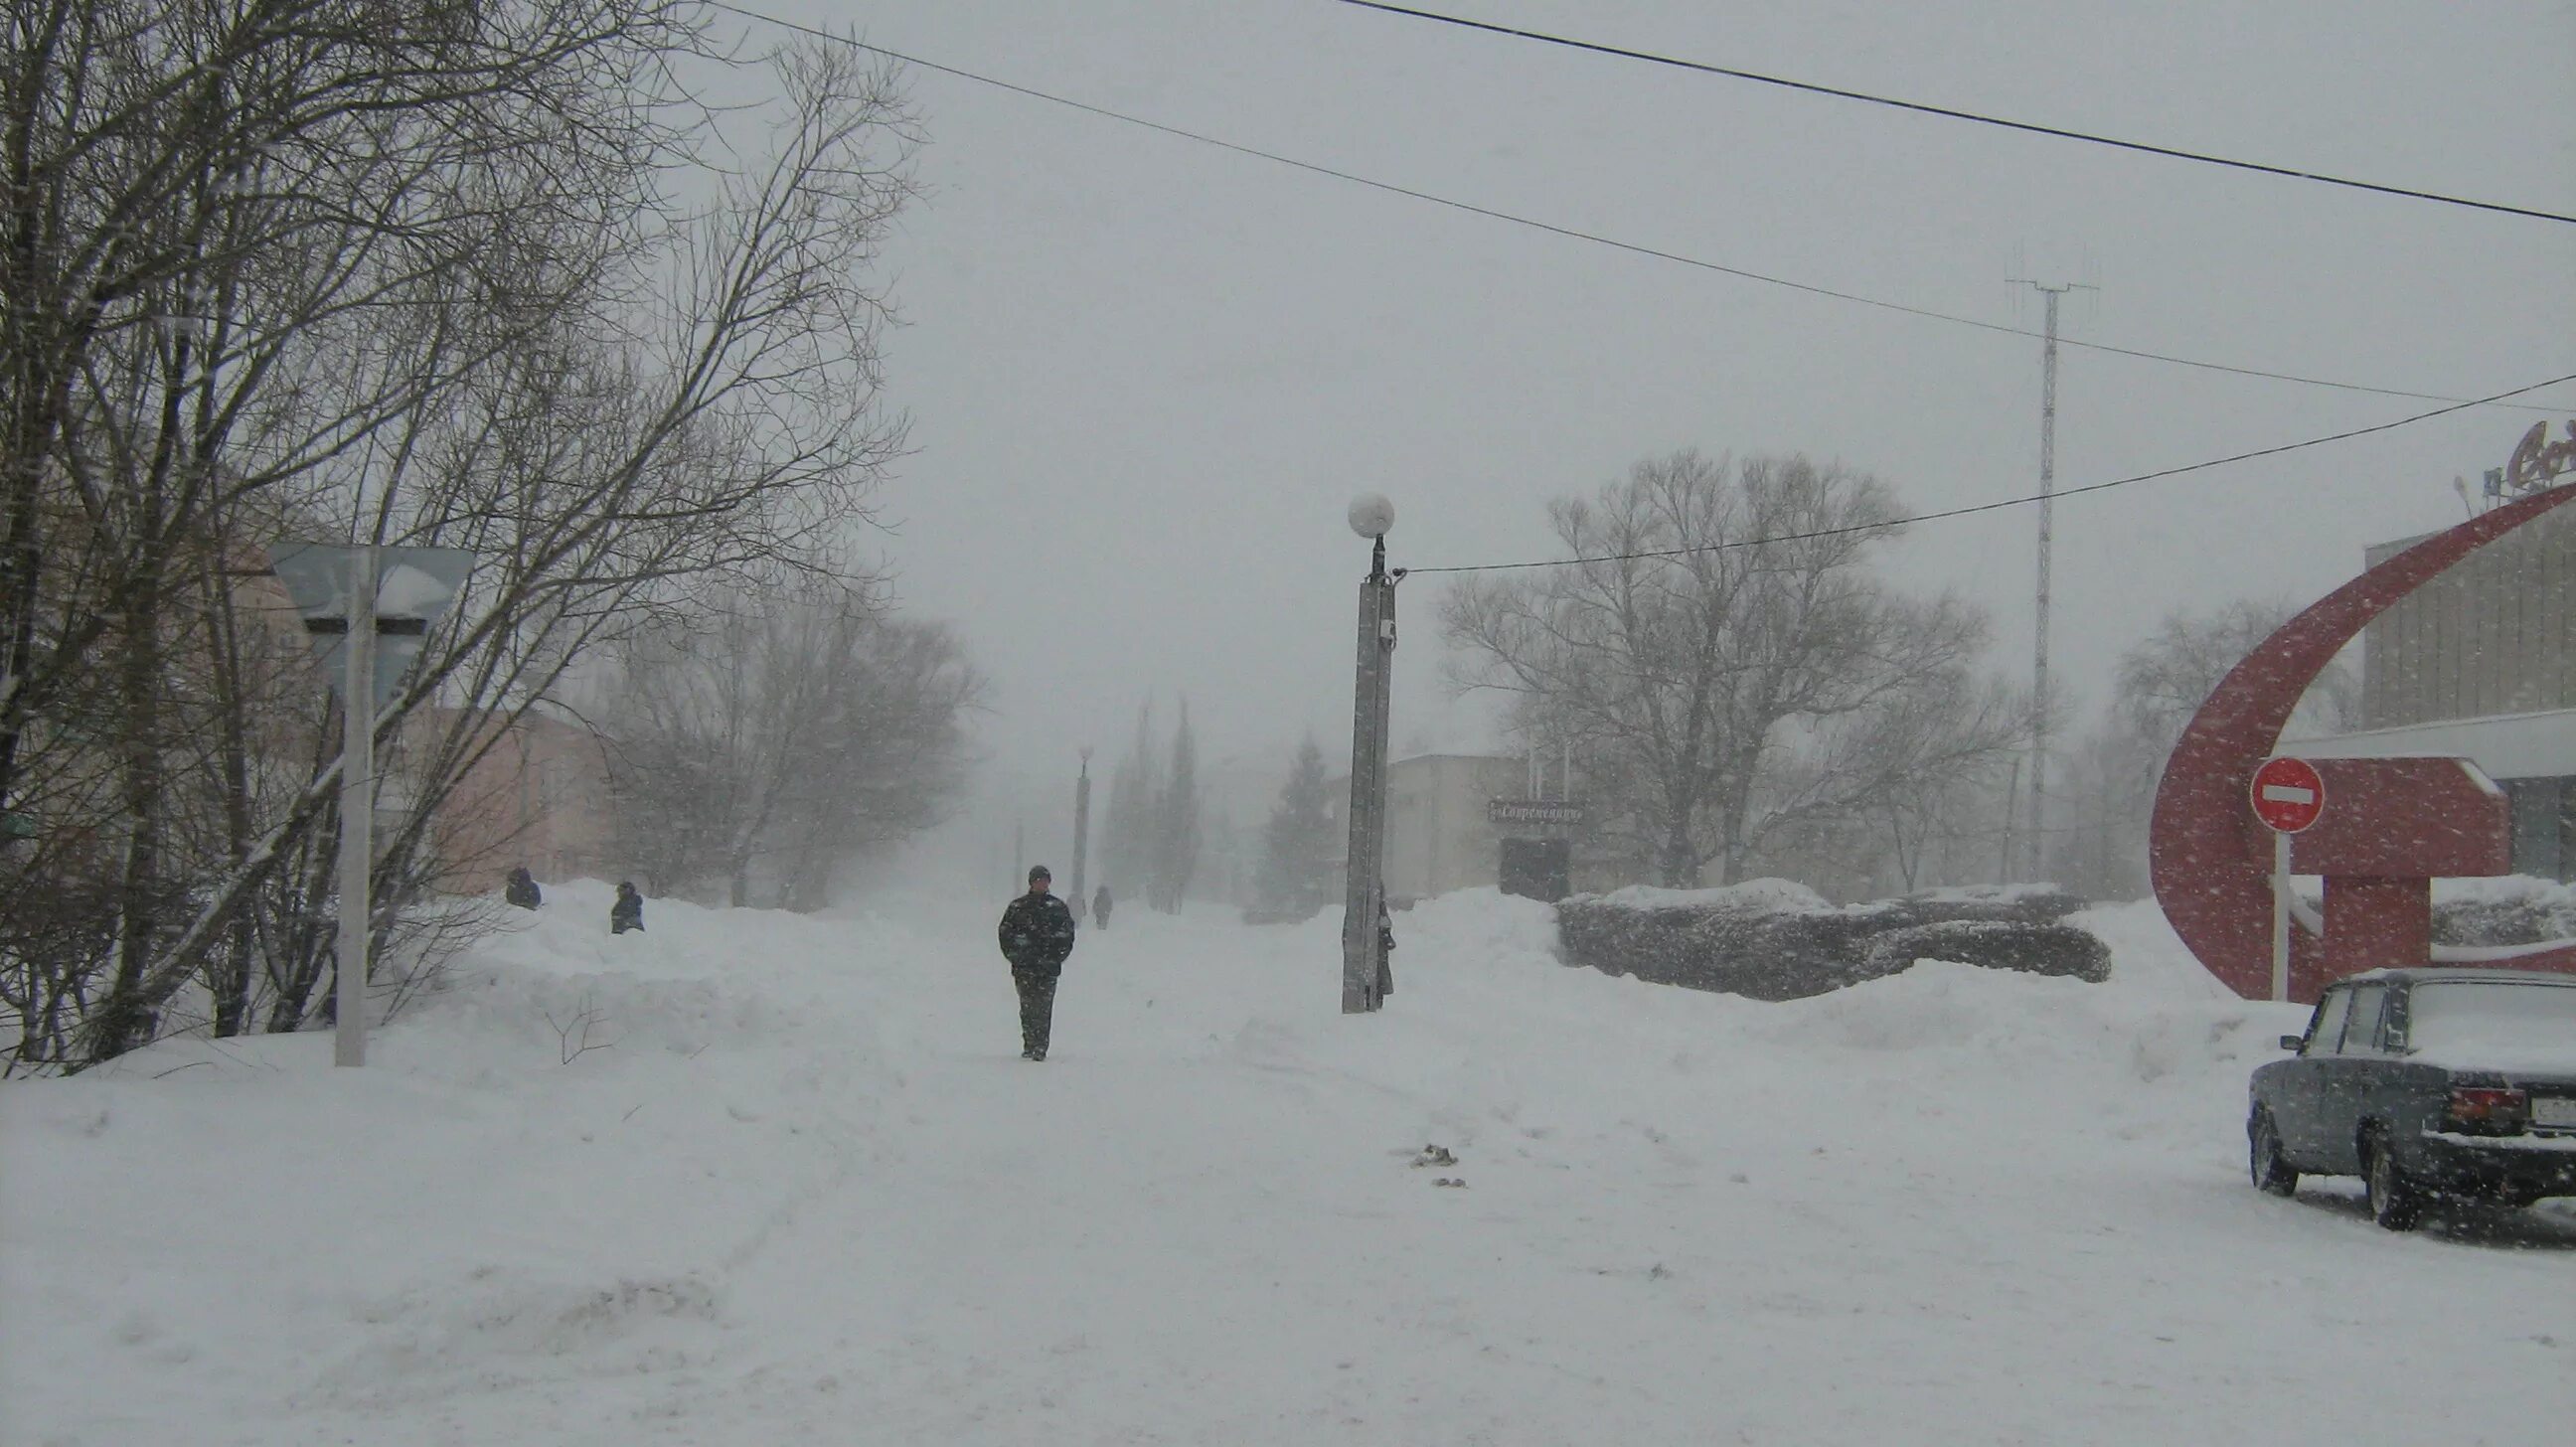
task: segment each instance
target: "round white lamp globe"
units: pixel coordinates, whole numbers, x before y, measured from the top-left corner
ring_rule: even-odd
[[[1394,505],[1383,494],[1362,494],[1353,500],[1348,511],[1349,524],[1354,532],[1365,538],[1381,538],[1392,529],[1395,519]]]

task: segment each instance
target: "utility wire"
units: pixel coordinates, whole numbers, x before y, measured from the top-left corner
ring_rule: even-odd
[[[1774,276],[1466,202],[1169,125],[955,67],[718,0],[709,0],[709,8],[767,25],[876,54],[909,65],[1192,142],[1417,201],[1635,255],[1824,298],[2017,338],[2041,340],[2044,334],[2027,329]],[[2368,385],[2060,337],[2060,346],[2195,369],[2413,401],[2462,402],[2457,396]],[[2556,412],[2560,407],[2503,403],[2521,410]]]
[[[1603,562],[1667,558],[1894,529],[1912,524],[1980,514],[2197,472],[2386,432],[2576,379],[2572,374],[2374,425],[2073,488],[1926,513],[1879,522],[1668,549],[1530,561],[1411,568],[1406,575],[1483,572],[1569,566]]]
[[[1591,53],[2037,135],[2104,146],[2161,157],[2359,190],[2378,194],[2575,225],[2576,215],[2347,178],[2304,169],[2234,158],[2011,119],[1574,38],[1374,0],[1336,0],[1353,7]]]

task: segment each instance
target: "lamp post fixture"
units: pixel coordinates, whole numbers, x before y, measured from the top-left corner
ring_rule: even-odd
[[[364,543],[348,547],[283,543],[271,546],[271,566],[294,601],[329,681],[342,697],[343,731],[339,785],[341,806],[336,954],[334,1064],[351,1067],[364,1065],[369,957],[374,923],[370,897],[376,787],[375,734],[379,716],[421,653],[428,631],[456,601],[476,560],[467,549]]]
[[[1380,1009],[1387,986],[1387,957],[1379,922],[1386,908],[1382,869],[1384,849],[1392,654],[1396,645],[1395,586],[1404,574],[1387,570],[1384,538],[1395,522],[1395,508],[1385,496],[1365,493],[1351,503],[1347,518],[1355,534],[1372,540],[1371,566],[1360,588],[1346,878],[1346,909],[1343,936],[1342,1012],[1363,1013]]]

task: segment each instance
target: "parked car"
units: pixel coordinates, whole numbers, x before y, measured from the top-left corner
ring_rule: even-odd
[[[2473,1197],[2522,1206],[2545,1196],[2576,1194],[2576,976],[2493,969],[2427,967],[2372,971],[2328,986],[2302,1035],[2280,1038],[2298,1057],[2258,1066],[2249,1083],[2248,1141],[2252,1180],[2263,1191],[2290,1196],[2301,1174],[2358,1175],[2365,1180],[2372,1216],[2389,1230],[2411,1230],[2433,1197]]]

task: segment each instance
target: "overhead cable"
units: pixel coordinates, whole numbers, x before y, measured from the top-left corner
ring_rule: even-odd
[[[1575,38],[1375,0],[1335,0],[1352,7],[1602,55],[1987,126],[2190,162],[2364,191],[2388,196],[2576,225],[2576,215],[2337,176],[2308,169],[2242,159],[2017,120]]]
[[[2398,429],[2450,414],[2576,380],[2574,373],[2480,398],[2378,424],[2087,485],[1869,523],[1677,548],[1514,562],[1418,567],[1406,570],[1409,575],[1520,570],[1633,560],[1668,558],[1896,529],[1913,524],[1967,516],[2067,498],[2294,452]]]
[[[1770,275],[1446,197],[1151,120],[948,65],[717,0],[710,0],[711,7],[760,23],[876,54],[902,63],[1147,130],[1413,200],[1639,256],[1828,299],[2017,338],[2043,340],[2041,332]],[[2415,401],[2462,402],[2458,396],[2357,383],[2061,337],[2059,345],[2181,367]],[[2557,411],[2556,407],[2505,403],[2520,410]]]

